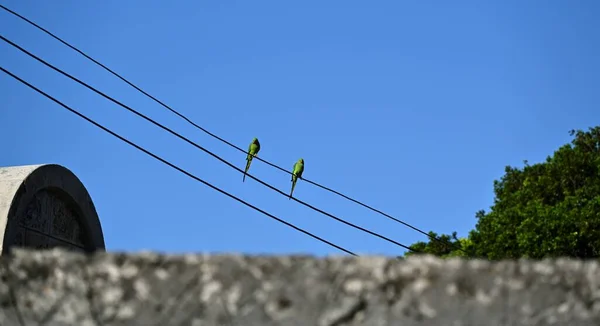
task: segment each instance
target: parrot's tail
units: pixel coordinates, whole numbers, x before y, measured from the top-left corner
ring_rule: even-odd
[[[245,182],[245,180],[246,174],[249,168],[250,168],[251,160],[253,159],[249,158],[251,159],[247,160],[247,162],[244,173],[243,178],[243,182]]]
[[[289,196],[289,200],[291,200],[292,196],[295,186],[296,183],[295,180],[292,182],[292,186],[291,191]]]

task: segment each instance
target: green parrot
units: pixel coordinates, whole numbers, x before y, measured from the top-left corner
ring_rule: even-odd
[[[255,136],[249,146],[248,153],[246,158],[247,162],[245,169],[243,179],[243,183],[245,180],[246,174],[250,167],[253,157],[256,157],[258,153],[260,150],[260,144],[257,138]]]
[[[304,169],[304,161],[301,157],[294,165],[292,175],[292,186],[290,194],[289,199],[291,199],[296,183],[297,179],[300,178],[301,180]]]

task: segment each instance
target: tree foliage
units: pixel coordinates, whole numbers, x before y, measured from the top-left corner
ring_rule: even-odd
[[[419,251],[444,257],[457,256],[484,257],[490,259],[523,258],[536,258],[567,256],[581,258],[600,257],[600,127],[594,127],[587,131],[573,130],[569,133],[574,137],[571,143],[560,147],[552,156],[548,156],[545,162],[530,165],[526,162],[524,168],[506,166],[504,176],[499,180],[494,181],[494,189],[495,197],[493,205],[487,213],[482,210],[475,214],[477,221],[475,229],[470,232],[468,238],[458,239],[455,234],[438,236],[449,245],[445,246],[436,241],[414,243],[411,247]]]
[[[456,231],[451,235],[439,235],[436,233],[431,231],[429,234],[430,239],[438,239],[427,242],[418,242],[410,246],[415,252],[408,252],[404,255],[409,256],[415,254],[415,253],[430,254],[442,257],[462,257],[469,256],[469,253],[473,254],[471,241],[467,238],[458,238]]]

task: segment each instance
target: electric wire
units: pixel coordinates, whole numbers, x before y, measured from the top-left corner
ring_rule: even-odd
[[[144,153],[153,158],[191,178],[255,210],[273,219],[317,240],[353,256],[359,256],[351,251],[329,241],[273,215],[260,208],[237,197],[198,177],[142,147],[102,125],[97,122],[65,104],[16,75],[1,66],[0,70],[59,105],[74,114],[90,123],[113,136]]]
[[[91,90],[114,103],[124,108],[139,117],[153,124],[177,137],[195,147],[203,151],[217,159],[223,163],[243,174],[245,172],[231,163],[187,138],[138,111],[103,93],[92,86],[65,72],[18,45],[0,34],[0,40],[2,40],[43,64],[70,79]],[[342,219],[294,197],[290,197],[297,202],[337,221],[344,224],[379,238],[413,252],[420,252],[392,239]],[[273,186],[247,173],[246,175],[283,196],[288,197],[287,194]]]
[[[184,115],[145,91],[87,54],[75,47],[41,26],[16,12],[0,4],[0,8],[32,25],[71,49],[77,52],[98,65],[113,75],[176,115],[198,129],[212,137],[246,154],[247,151],[232,143],[222,138],[197,124]],[[310,180],[303,177],[301,180],[337,195],[356,204],[368,209],[424,235],[433,240],[446,245],[449,244],[412,225],[371,206],[357,200],[331,188]],[[254,158],[268,165],[291,175],[293,173],[258,156]],[[462,251],[463,248],[458,249]]]

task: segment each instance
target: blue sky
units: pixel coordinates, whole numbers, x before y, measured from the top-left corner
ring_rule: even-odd
[[[377,2],[341,1],[254,1],[104,1],[100,2],[3,0],[3,4],[42,25],[213,132],[245,148],[254,136],[262,142],[261,157],[290,169],[300,156],[306,161],[305,176],[365,202],[422,229],[464,235],[475,225],[474,213],[493,204],[492,182],[501,176],[506,165],[522,166],[522,161],[539,162],[569,140],[568,130],[597,125],[600,117],[600,33],[598,1],[381,1]],[[70,168],[88,188],[100,215],[108,251],[214,252],[339,254],[339,251],[272,220],[159,163],[82,120],[5,75],[0,75],[0,166],[58,163]],[[242,175],[213,158],[38,63],[1,41],[0,64],[103,124],[213,184],[272,213],[358,253],[394,255],[404,250],[334,221],[280,195],[252,180],[241,183]],[[241,167],[245,164],[244,155],[199,131],[83,57],[19,19],[0,10],[0,34],[125,103],[162,122]],[[307,183],[298,182],[294,195],[333,214],[407,244],[426,239],[423,235]],[[290,188],[289,176],[262,163],[254,162],[250,172],[286,192]]]

